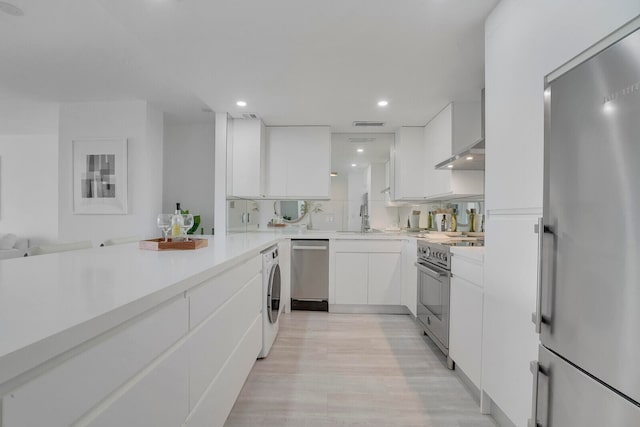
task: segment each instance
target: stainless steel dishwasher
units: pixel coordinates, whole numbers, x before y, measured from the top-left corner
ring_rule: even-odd
[[[329,240],[292,240],[291,308],[295,310],[303,310],[328,311],[328,280],[329,258]]]

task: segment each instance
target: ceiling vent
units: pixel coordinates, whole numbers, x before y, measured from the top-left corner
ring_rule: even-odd
[[[349,137],[348,140],[352,143],[359,143],[357,144],[364,143],[368,143],[373,142],[377,139],[374,137]]]
[[[239,112],[237,113],[231,113],[232,118],[237,119],[258,119],[260,118],[258,114],[256,113],[249,113]]]
[[[372,121],[354,121],[353,124],[354,127],[383,127],[385,123],[384,122]]]

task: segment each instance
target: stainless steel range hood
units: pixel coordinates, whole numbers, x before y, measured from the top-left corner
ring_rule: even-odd
[[[457,170],[485,170],[485,96],[484,89],[481,90],[481,138],[471,144],[440,163],[436,164],[435,169],[448,170],[452,169]]]
[[[449,158],[439,163],[434,167],[437,169],[441,169],[445,170],[449,169],[462,170],[485,170],[485,142],[484,137],[480,139]]]

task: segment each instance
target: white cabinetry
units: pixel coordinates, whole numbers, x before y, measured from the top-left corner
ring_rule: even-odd
[[[265,127],[260,119],[233,119],[231,126],[231,133],[227,150],[227,195],[232,197],[257,198],[264,196],[265,154]]]
[[[483,300],[483,271],[482,262],[475,259],[465,257],[462,253],[455,253],[452,259],[452,271],[450,305],[450,337],[449,346],[450,356],[456,363],[456,367],[461,369],[473,384],[480,390],[481,388]]]
[[[3,397],[0,413],[1,423],[4,427],[85,425],[94,427],[121,426],[146,426],[177,427],[185,424],[189,426],[222,426],[262,347],[262,289],[260,256],[255,256],[203,282],[169,301],[89,341],[27,374],[34,378]]]
[[[331,311],[341,311],[340,305],[401,306],[401,294],[402,267],[401,258],[402,241],[366,240],[339,240],[334,243],[335,253],[334,265],[335,277],[333,283],[335,287],[335,301]]]
[[[424,158],[425,154],[424,137],[424,127],[401,127],[396,132],[395,139],[395,143],[391,153],[390,166],[390,176],[391,200],[402,201],[421,200],[425,198],[425,183],[423,178],[425,166]]]
[[[330,128],[326,126],[292,126],[290,127],[267,127],[266,162],[266,197],[276,199],[330,199],[331,140]]]
[[[368,304],[368,276],[369,254],[365,253],[346,253],[338,252],[335,256],[335,268],[336,304]]]
[[[444,160],[451,156],[454,145],[454,140],[468,141],[467,146],[480,138],[479,126],[477,134],[472,131],[474,122],[473,115],[469,113],[470,109],[477,110],[478,120],[480,116],[480,106],[464,104],[457,105],[452,103],[445,108],[424,127],[424,155],[423,159],[424,165],[424,190],[425,198],[434,200],[466,197],[484,194],[484,171],[448,170],[436,170],[434,166],[439,162]],[[455,138],[456,133],[460,134]]]
[[[367,303],[381,305],[401,305],[401,258],[400,253],[369,253],[368,278],[368,294]]]

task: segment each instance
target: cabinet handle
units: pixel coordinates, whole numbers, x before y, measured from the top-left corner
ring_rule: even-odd
[[[250,213],[247,213],[247,223],[250,223]]]
[[[245,215],[247,214],[243,213],[242,213],[241,217],[241,221],[244,225],[245,221]]]
[[[538,222],[534,228],[534,232],[538,233],[538,243],[537,266],[537,278],[536,301],[536,310],[532,315],[532,321],[535,325],[535,330],[537,334],[541,334],[542,320],[542,315],[541,311],[542,307],[542,280],[543,276],[542,267],[544,232],[543,217],[538,218]]]
[[[540,427],[540,425],[537,421],[537,417],[538,401],[539,401],[538,394],[539,390],[538,387],[539,378],[541,374],[548,377],[548,373],[546,369],[536,361],[532,361],[530,364],[530,369],[533,375],[532,407],[532,412],[531,417],[528,421],[528,427]]]

